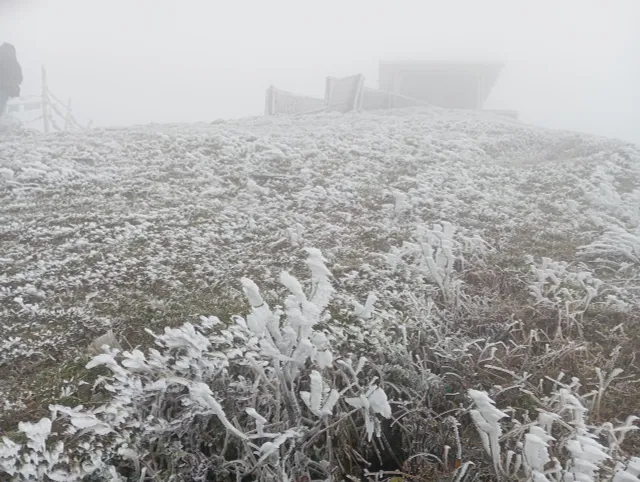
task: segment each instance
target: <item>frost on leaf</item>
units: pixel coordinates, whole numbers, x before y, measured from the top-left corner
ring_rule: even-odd
[[[304,391],[300,391],[300,397],[313,414],[319,417],[330,416],[339,398],[339,393],[334,389],[330,389],[326,387],[319,372],[313,370],[310,375],[310,392]]]
[[[467,392],[477,408],[471,410],[470,414],[481,438],[484,447],[487,454],[491,456],[494,464],[494,469],[498,471],[500,453],[499,438],[502,433],[502,428],[499,422],[501,419],[509,416],[496,408],[495,403],[486,392],[471,389]]]
[[[370,293],[367,298],[364,306],[354,301],[354,314],[358,317],[364,320],[370,319],[373,313],[374,309],[374,304],[378,299],[376,295],[372,293]]]
[[[87,363],[85,367],[88,369],[103,365],[110,369],[113,373],[120,375],[125,375],[125,371],[118,364],[114,358],[113,355],[105,353],[96,356],[92,358],[92,360]]]
[[[40,421],[34,424],[25,422],[20,422],[18,428],[19,431],[25,434],[28,439],[27,446],[37,452],[44,452],[47,438],[50,434],[52,424],[50,418],[42,418]]]
[[[190,395],[193,401],[203,408],[209,411],[218,417],[227,430],[242,439],[246,439],[247,435],[241,432],[229,421],[220,404],[214,399],[210,388],[204,382],[191,382],[191,381],[174,377],[170,379],[170,381],[188,387]]]
[[[0,441],[0,471],[12,476],[17,472],[17,461],[22,446],[18,444],[6,437],[2,437]]]
[[[245,409],[246,413],[255,420],[257,433],[259,435],[264,435],[264,425],[268,422],[265,418],[259,414],[257,412],[254,408],[248,407],[250,408]]]
[[[365,422],[365,426],[367,433],[368,440],[371,441],[377,422],[373,415],[377,414],[385,418],[391,417],[392,411],[386,394],[383,389],[374,385],[365,393],[360,394],[358,397],[349,397],[344,399],[346,403],[356,409],[360,409]]]
[[[379,414],[385,418],[389,418],[391,415],[391,408],[388,402],[387,396],[383,389],[377,386],[368,396],[369,403],[373,412]]]
[[[548,453],[548,442],[554,439],[541,428],[533,425],[525,436],[524,448],[523,450],[526,463],[532,470],[543,473],[545,469],[545,465],[551,460]]]
[[[79,408],[72,408],[60,405],[52,405],[49,407],[54,418],[59,413],[65,415],[69,420],[72,426],[79,430],[83,430],[94,433],[98,435],[106,435],[114,430],[106,423],[100,420],[93,412]]]

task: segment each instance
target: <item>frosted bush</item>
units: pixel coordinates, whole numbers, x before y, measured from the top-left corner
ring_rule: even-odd
[[[470,412],[487,453],[492,459],[495,474],[513,480],[579,482],[594,482],[600,480],[638,480],[633,473],[637,459],[633,457],[629,458],[618,451],[620,439],[611,436],[607,447],[599,441],[598,434],[606,429],[612,434],[616,432],[624,433],[634,429],[628,422],[617,428],[608,423],[600,427],[594,427],[588,424],[588,410],[585,406],[587,398],[579,394],[580,383],[574,378],[568,386],[560,383],[559,379],[553,392],[543,400],[537,420],[522,423],[515,420],[510,423],[515,428],[502,437],[501,420],[509,416],[497,409],[487,393],[469,389],[468,394],[475,406]],[[563,466],[559,461],[565,454],[569,456]],[[521,436],[527,426],[529,432]]]
[[[621,287],[610,284],[598,278],[584,266],[582,270],[577,270],[565,262],[558,262],[544,256],[538,264],[530,255],[525,258],[529,265],[533,278],[529,283],[529,290],[537,305],[557,312],[558,322],[556,336],[562,337],[565,331],[575,327],[582,333],[582,316],[590,309],[600,309],[605,308],[615,312],[627,312],[631,309],[634,299],[633,293]]]
[[[129,460],[136,472],[156,473],[159,459],[181,459],[185,450],[198,450],[189,440],[198,439],[207,426],[219,427],[209,460],[203,463],[202,470],[222,474],[231,471],[240,475],[259,474],[259,480],[283,480],[295,474],[327,470],[321,459],[312,463],[304,450],[294,459],[287,456],[295,447],[308,444],[323,433],[328,437],[349,419],[351,424],[362,424],[369,443],[375,434],[380,437],[380,420],[391,417],[391,408],[382,385],[366,380],[364,358],[352,369],[350,358],[335,358],[327,335],[318,328],[333,293],[329,271],[319,250],[307,249],[307,265],[311,272],[309,295],[298,280],[284,272],[279,279],[289,292],[282,308],[271,309],[252,280],[242,279],[243,290],[252,310],[246,318],[235,317],[235,322],[226,327],[210,317],[202,317],[198,325],[187,323],[177,328],[166,328],[163,335],[154,335],[158,349],[123,351],[110,349],[93,357],[86,368],[105,367],[112,374],[100,378],[95,384],[111,394],[110,402],[99,408],[51,406],[52,419],[44,419],[35,425],[20,425],[30,440],[22,447],[5,438],[2,445],[2,470],[20,481],[45,474],[75,481],[87,474],[112,474],[113,470],[106,462],[114,456],[123,461]],[[73,458],[60,459],[63,446],[59,443],[54,452],[46,448],[52,420],[65,421],[67,434],[79,438],[86,451],[76,451]],[[326,464],[335,457],[329,443],[324,454]],[[225,453],[232,446],[237,453],[236,458],[225,461]],[[151,448],[163,439],[164,453]],[[140,465],[144,456],[147,465]]]
[[[432,229],[428,229],[421,225],[416,226],[413,240],[404,242],[401,247],[396,247],[384,256],[392,272],[404,271],[406,278],[419,277],[436,286],[445,303],[453,308],[463,304],[462,282],[458,276],[458,272],[464,263],[463,251],[474,257],[486,251],[487,247],[483,240],[478,236],[469,237],[460,235],[456,236],[455,227],[450,223],[444,222],[440,224],[435,224]],[[411,261],[417,258],[417,262]]]
[[[631,268],[640,269],[640,228],[628,230],[623,227],[613,225],[601,235],[599,239],[589,244],[579,248],[579,253],[582,257],[598,260],[610,260],[615,262],[618,270],[623,271]]]

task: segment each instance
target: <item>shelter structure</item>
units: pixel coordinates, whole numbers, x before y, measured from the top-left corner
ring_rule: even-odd
[[[379,65],[379,90],[396,95],[422,101],[438,107],[468,109],[481,109],[488,97],[503,67],[501,63],[463,63],[441,62],[381,61]]]

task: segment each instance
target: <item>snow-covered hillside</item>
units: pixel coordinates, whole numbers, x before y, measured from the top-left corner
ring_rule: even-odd
[[[373,352],[383,343],[374,333],[401,338],[405,325],[429,304],[472,339],[491,340],[496,333],[545,329],[567,345],[604,346],[597,320],[614,346],[615,329],[630,334],[615,363],[625,360],[627,370],[638,370],[629,354],[640,338],[637,323],[640,300],[640,149],[622,142],[573,133],[544,130],[486,114],[426,109],[358,115],[323,115],[294,118],[249,119],[214,124],[151,126],[43,136],[26,132],[4,133],[0,142],[0,406],[5,408],[5,426],[15,414],[41,413],[38,405],[77,390],[79,381],[57,369],[82,354],[93,339],[111,329],[126,349],[151,342],[148,333],[214,314],[228,324],[234,314],[248,313],[241,277],[255,281],[269,305],[277,305],[286,291],[277,279],[283,269],[304,280],[308,247],[319,249],[326,260],[336,294],[329,308],[331,320],[325,319],[337,347],[347,338]],[[478,390],[509,382],[478,372]],[[582,358],[571,365],[577,374],[593,361]],[[545,323],[535,327],[523,318],[538,313]],[[527,367],[530,372],[546,377],[545,367]],[[556,372],[568,368],[554,358],[547,363],[558,363]],[[629,401],[624,408],[639,409]]]

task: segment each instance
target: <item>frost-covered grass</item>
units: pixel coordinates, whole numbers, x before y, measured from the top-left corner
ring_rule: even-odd
[[[387,479],[400,473],[428,480],[479,480],[498,476],[510,480],[637,480],[640,441],[633,431],[640,408],[636,356],[640,343],[640,150],[628,144],[584,135],[544,130],[479,114],[431,109],[360,115],[245,120],[207,125],[155,126],[43,137],[28,133],[8,134],[0,140],[0,427],[7,435],[0,444],[0,470],[22,478],[70,480],[92,473],[98,478],[140,480],[232,480],[247,475],[259,480]],[[88,343],[111,328],[123,349],[87,355]]]

